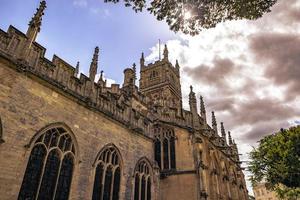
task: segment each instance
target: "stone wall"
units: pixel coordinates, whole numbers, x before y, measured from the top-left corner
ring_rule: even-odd
[[[48,87],[45,87],[42,80],[32,79],[21,73],[16,72],[13,68],[7,66],[13,64],[1,58],[0,63],[0,112],[3,125],[3,137],[6,142],[0,145],[0,189],[1,199],[6,200],[16,199],[21,185],[24,173],[31,150],[30,142],[36,133],[42,128],[52,123],[62,122],[68,126],[74,134],[78,144],[77,155],[77,159],[71,189],[70,199],[91,199],[94,177],[94,171],[93,163],[99,151],[106,145],[110,143],[114,144],[120,151],[123,162],[120,195],[120,199],[128,199],[131,194],[133,170],[137,161],[142,157],[146,157],[153,163],[153,153],[152,140],[146,137],[131,131],[123,125],[108,118],[102,114],[88,109],[72,100],[67,96],[61,94]]]

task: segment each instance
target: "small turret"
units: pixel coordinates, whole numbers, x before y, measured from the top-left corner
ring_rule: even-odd
[[[74,72],[74,76],[77,77],[78,77],[79,71],[80,62],[77,62],[76,67]]]
[[[126,68],[124,71],[124,80],[123,87],[130,86],[135,86],[136,74],[136,67],[135,63],[134,63],[132,68]]]
[[[213,130],[214,130],[216,134],[218,134],[217,123],[216,118],[213,110],[212,112],[212,124]]]
[[[222,137],[226,143],[226,134],[224,126],[224,124],[225,123],[221,122],[221,133]]]
[[[94,53],[92,61],[90,66],[89,75],[90,80],[93,82],[95,81],[95,77],[97,72],[98,64],[99,48],[100,47],[96,47],[94,51]]]
[[[163,55],[164,56],[163,60],[166,61],[170,60],[168,58],[168,49],[166,43],[165,45]]]
[[[206,111],[204,101],[202,96],[200,96],[200,112],[202,118],[203,118],[205,125],[207,123],[206,116]]]

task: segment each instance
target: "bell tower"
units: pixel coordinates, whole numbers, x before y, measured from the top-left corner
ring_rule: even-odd
[[[144,62],[144,58],[143,53],[140,62],[141,66],[140,77],[140,91],[146,96],[150,98],[153,105],[157,107],[170,109],[175,110],[178,116],[182,115],[181,114],[182,104],[182,99],[180,79],[180,68],[177,60],[175,67],[169,62],[168,57],[168,50],[166,44],[163,53],[164,56],[162,60],[159,60],[146,66]]]

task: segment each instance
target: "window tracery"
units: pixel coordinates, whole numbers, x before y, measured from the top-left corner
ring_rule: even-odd
[[[75,146],[70,135],[70,133],[61,127],[55,127],[53,128],[49,128],[42,132],[41,134],[35,142],[31,151],[21,187],[18,197],[19,200],[25,200],[29,199],[34,200],[68,200],[74,167],[75,155]]]
[[[119,198],[120,181],[121,175],[121,163],[120,156],[117,150],[114,146],[109,146],[102,150],[102,151],[98,159],[97,158],[94,182],[94,183],[92,199],[95,200],[118,200]]]
[[[151,176],[150,169],[151,169],[149,165],[145,160],[141,160],[137,165],[135,169],[134,182],[134,192],[133,199],[136,200],[151,200]]]
[[[154,130],[155,139],[154,144],[154,152],[155,158],[161,170],[167,170],[176,169],[176,156],[175,139],[175,134],[173,129],[168,127],[156,126]]]

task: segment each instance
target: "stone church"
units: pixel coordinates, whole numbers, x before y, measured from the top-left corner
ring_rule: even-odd
[[[202,200],[248,200],[247,190],[236,143],[231,137],[230,132],[226,133],[222,122],[218,131],[216,117],[212,111],[212,125],[207,125],[207,117],[203,97],[199,98],[199,104],[191,86],[189,97],[189,110],[183,109],[180,76],[180,67],[177,61],[174,66],[168,59],[168,50],[165,45],[162,59],[146,65],[143,53],[140,59],[140,73],[139,88],[136,83],[137,75],[135,63],[131,68],[124,69],[124,81],[122,85],[116,84],[108,86],[102,75],[99,80],[94,80],[98,69],[99,47],[95,48],[91,61],[88,76],[79,73],[79,62],[75,68],[55,54],[50,62],[45,56],[46,48],[35,41],[41,28],[42,20],[47,2],[42,1],[30,22],[26,34],[11,25],[6,32],[0,29],[0,200],[65,200],[69,199],[82,200]]]

